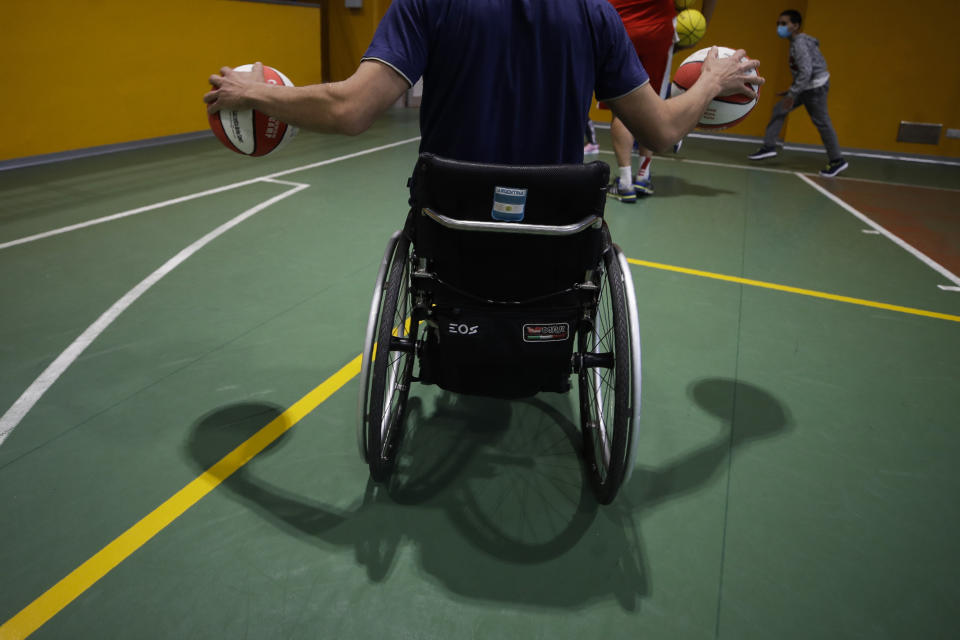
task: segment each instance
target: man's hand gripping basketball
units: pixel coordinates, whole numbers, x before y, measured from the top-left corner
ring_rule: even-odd
[[[263,66],[262,62],[255,62],[251,71],[247,72],[238,72],[229,67],[222,67],[219,75],[214,74],[209,77],[209,82],[214,88],[204,95],[204,102],[208,104],[207,111],[212,114],[222,110],[243,110],[253,108],[251,101],[251,89],[257,84],[265,84]]]
[[[759,60],[746,58],[745,50],[739,49],[731,56],[719,59],[718,50],[714,45],[710,50],[704,60],[701,73],[701,79],[714,82],[717,89],[715,96],[724,96],[736,94],[742,94],[754,99],[757,95],[750,85],[762,85],[766,80],[760,76],[749,75],[750,70],[757,69],[760,64]]]

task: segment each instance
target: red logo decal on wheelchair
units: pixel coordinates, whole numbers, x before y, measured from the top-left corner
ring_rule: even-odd
[[[566,323],[550,323],[548,324],[527,324],[523,325],[523,341],[528,342],[563,341],[569,339],[569,325]]]

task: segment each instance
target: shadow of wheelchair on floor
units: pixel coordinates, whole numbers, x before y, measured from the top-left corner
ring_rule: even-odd
[[[635,610],[651,591],[639,524],[645,510],[674,497],[699,490],[721,475],[732,447],[785,431],[790,422],[785,407],[759,387],[723,379],[704,379],[691,384],[688,395],[703,409],[728,423],[712,441],[661,467],[638,467],[614,504],[601,508],[595,501],[581,461],[579,428],[569,418],[568,396],[544,393],[532,399],[508,401],[440,393],[430,411],[421,397],[410,398],[406,430],[394,476],[386,486],[368,482],[363,497],[344,510],[268,483],[256,475],[257,457],[222,481],[233,497],[282,530],[321,546],[351,548],[373,582],[387,580],[401,545],[413,544],[421,567],[452,592],[465,597],[531,606],[568,607],[614,597],[625,610]],[[217,409],[195,422],[185,452],[199,469],[206,470],[282,412],[279,408],[261,404],[237,404]],[[284,434],[259,455],[275,455],[289,437]],[[731,422],[735,401],[738,417]]]

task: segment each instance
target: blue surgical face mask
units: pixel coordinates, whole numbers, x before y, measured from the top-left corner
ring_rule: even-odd
[[[777,25],[777,35],[781,38],[787,38],[791,35],[790,31],[789,26],[785,25]]]

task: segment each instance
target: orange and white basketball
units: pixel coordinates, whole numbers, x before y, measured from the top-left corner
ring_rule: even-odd
[[[224,110],[208,115],[209,124],[217,138],[228,148],[243,155],[252,156],[263,156],[278,150],[297,133],[297,129],[272,117],[252,109],[239,111]],[[281,72],[271,67],[263,66],[266,83],[278,85],[294,86],[292,82]],[[236,71],[252,71],[253,64],[246,64],[235,68]]]
[[[699,121],[698,128],[707,129],[721,129],[731,127],[742,121],[756,106],[759,96],[760,85],[751,84],[748,86],[759,94],[756,98],[751,98],[743,94],[736,94],[718,97],[711,101]],[[677,69],[672,82],[670,96],[677,96],[692,87],[699,77],[702,69],[702,64],[711,48],[704,48],[695,52],[686,58]],[[735,50],[725,47],[718,47],[718,54],[721,59],[734,55]],[[756,70],[752,68],[750,75],[757,75]]]

